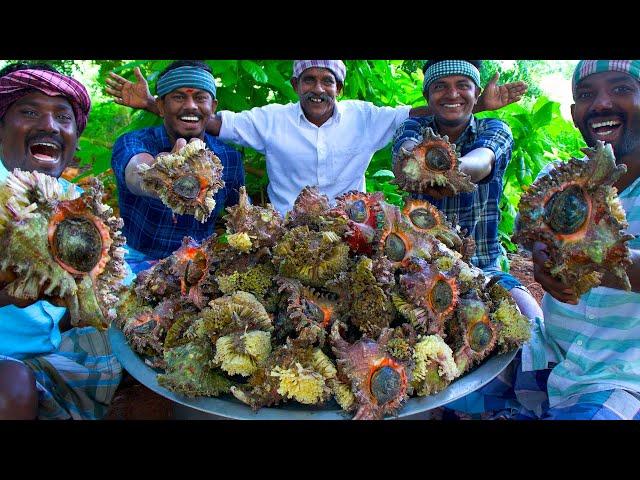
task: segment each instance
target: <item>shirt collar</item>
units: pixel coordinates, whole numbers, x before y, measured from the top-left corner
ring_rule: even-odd
[[[339,123],[342,115],[342,107],[339,101],[336,100],[335,103],[334,111],[331,117],[335,123]],[[297,116],[299,125],[306,121],[310,123],[306,118],[302,109],[300,101],[298,101],[296,108]]]

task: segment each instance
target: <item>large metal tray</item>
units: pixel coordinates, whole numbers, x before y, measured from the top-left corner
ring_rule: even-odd
[[[217,398],[205,397],[188,397],[171,391],[158,385],[156,378],[158,372],[146,364],[131,348],[122,332],[112,325],[108,332],[113,352],[122,365],[134,378],[153,391],[177,403],[208,414],[231,419],[282,420],[343,420],[350,419],[352,415],[341,410],[334,400],[321,407],[303,405],[293,401],[271,408],[263,408],[256,412],[230,395],[224,395]],[[397,417],[411,417],[448,403],[464,396],[482,387],[498,375],[515,357],[517,350],[503,354],[492,356],[476,369],[453,382],[442,392],[431,396],[410,398],[398,413]]]

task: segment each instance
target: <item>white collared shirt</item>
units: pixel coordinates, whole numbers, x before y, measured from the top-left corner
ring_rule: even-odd
[[[227,111],[220,112],[222,120],[219,139],[252,148],[265,155],[267,171],[270,182],[267,189],[270,201],[277,210],[284,214],[291,209],[298,194],[307,185],[316,186],[333,201],[335,197],[351,190],[365,191],[365,172],[374,153],[387,145],[396,130],[409,115],[410,106],[390,107],[377,107],[371,103],[357,100],[337,101],[333,116],[319,128],[305,118],[299,102],[285,105],[272,104],[238,113]]]

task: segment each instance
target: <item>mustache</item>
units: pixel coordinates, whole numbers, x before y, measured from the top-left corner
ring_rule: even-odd
[[[26,138],[26,145],[28,146],[29,144],[39,142],[39,141],[51,143],[57,143],[62,150],[65,145],[64,139],[61,135],[57,134],[52,134],[40,133]]]
[[[592,120],[596,120],[601,118],[605,118],[613,116],[619,116],[624,122],[626,119],[626,113],[612,110],[602,112],[595,112],[588,114],[585,118],[585,122],[589,122]]]
[[[320,99],[327,102],[331,100],[331,97],[327,94],[322,93],[324,94],[317,95],[311,92],[306,92],[308,93],[303,94],[303,100],[309,100],[313,98]]]

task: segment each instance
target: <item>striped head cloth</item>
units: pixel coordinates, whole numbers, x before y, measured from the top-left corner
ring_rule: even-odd
[[[297,78],[307,69],[316,67],[329,69],[334,75],[337,81],[344,84],[346,73],[346,67],[343,61],[339,60],[295,60],[293,64],[293,77]]]

